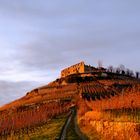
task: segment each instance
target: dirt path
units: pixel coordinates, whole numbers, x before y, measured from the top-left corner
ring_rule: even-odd
[[[75,110],[74,123],[75,127],[75,131],[78,135],[80,139],[81,140],[87,140],[86,136],[81,132],[78,126],[77,122],[77,118],[76,115],[77,117],[77,112]]]
[[[76,113],[76,108],[72,108],[74,109],[71,109],[71,113],[62,129],[60,137],[60,140],[68,140],[72,138],[75,138],[77,140],[87,140],[87,138],[81,133],[79,128],[77,124]]]
[[[60,140],[65,140],[66,136],[66,132],[69,124],[71,120],[73,115],[72,112],[71,113],[65,123],[61,131]]]

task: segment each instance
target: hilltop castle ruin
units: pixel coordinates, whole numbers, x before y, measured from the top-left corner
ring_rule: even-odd
[[[84,73],[91,72],[99,70],[98,69],[94,67],[89,65],[85,65],[85,64],[82,60],[82,62],[76,64],[62,70],[61,73],[61,77],[66,77],[66,76],[78,73]]]

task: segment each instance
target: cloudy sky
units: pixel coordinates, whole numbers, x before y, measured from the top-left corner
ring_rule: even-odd
[[[91,65],[97,66],[98,60],[102,61],[104,66],[106,67],[110,65],[117,66],[122,64],[131,69],[140,71],[140,62],[139,64],[140,56],[140,0],[101,0],[103,1],[95,0],[11,0],[0,0],[0,105],[10,102],[26,94],[26,92],[36,87],[46,84],[51,81],[56,79],[60,74],[60,70],[72,64],[74,64],[82,60]]]

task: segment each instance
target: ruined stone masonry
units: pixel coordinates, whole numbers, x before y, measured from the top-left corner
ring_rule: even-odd
[[[85,64],[82,60],[82,62],[76,64],[62,70],[61,73],[61,79],[62,77],[66,77],[66,76],[78,73],[83,73],[95,71],[98,70],[94,67],[89,65],[85,65]]]

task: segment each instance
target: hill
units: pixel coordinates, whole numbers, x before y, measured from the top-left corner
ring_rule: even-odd
[[[139,136],[140,116],[140,80],[131,76],[105,71],[105,69],[99,70],[94,71],[78,72],[59,78],[47,85],[34,89],[26,94],[25,96],[0,108],[0,133],[1,139],[13,138],[14,139],[20,139],[21,135],[25,139],[29,139],[35,137],[39,137],[40,134],[36,135],[37,132],[43,131],[42,127],[48,131],[47,126],[54,127],[54,126],[49,125],[54,123],[54,125],[58,123],[58,127],[62,128],[73,107],[77,107],[77,121],[79,126],[81,130],[89,139],[93,139],[93,137],[99,139],[107,139],[112,135],[112,139],[119,139],[111,130],[114,129],[115,127],[116,131],[115,124],[113,128],[109,125],[105,126],[104,122],[108,123],[115,122],[127,122],[132,123],[133,127],[131,133],[135,136],[126,135],[130,138],[138,139],[140,135]],[[122,139],[126,138],[123,132],[127,132],[122,127],[122,130],[115,132]],[[59,131],[55,137],[59,137],[61,132],[60,128]],[[111,129],[108,133],[105,127],[109,127]],[[61,123],[56,122],[57,117]],[[32,133],[33,130],[36,133]],[[43,135],[49,135],[48,133]],[[120,136],[121,133],[124,136]],[[116,123],[116,128],[118,125]],[[61,73],[64,75],[65,73]],[[106,134],[103,133],[106,132]]]

